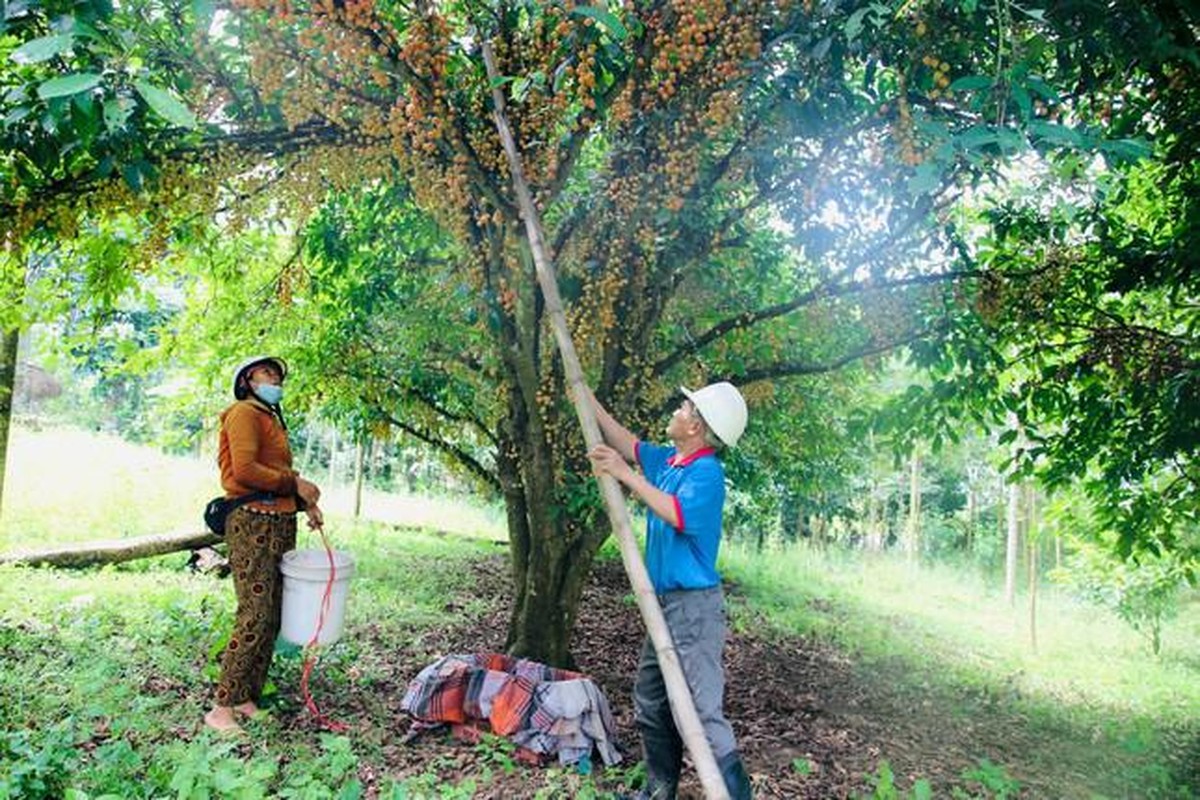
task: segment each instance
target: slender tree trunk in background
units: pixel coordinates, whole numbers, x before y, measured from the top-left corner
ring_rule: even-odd
[[[1038,556],[1036,542],[1030,540],[1028,548],[1028,580],[1029,602],[1029,621],[1030,641],[1032,652],[1036,654],[1038,650],[1037,621]]]
[[[785,543],[791,543],[796,540],[800,526],[801,511],[799,499],[794,493],[789,492],[784,499],[780,514],[780,520],[782,536]],[[765,528],[760,525],[757,537],[757,552],[762,552],[765,546]]]
[[[330,431],[330,451],[327,478],[327,484],[330,489],[335,485],[337,474],[336,466],[338,449],[338,434],[335,426],[331,426]]]
[[[364,467],[365,449],[363,440],[365,435],[360,435],[356,444],[355,475],[355,493],[354,518],[359,518],[361,514],[364,474]]]
[[[1010,606],[1015,605],[1016,580],[1019,550],[1020,528],[1020,511],[1021,487],[1019,482],[1015,480],[1007,486],[1008,496],[1008,502],[1005,518],[1007,523],[1006,530],[1005,592],[1005,600]]]
[[[0,332],[0,513],[2,513],[8,449],[15,395],[15,385],[18,347],[20,335],[16,328]]]
[[[877,486],[873,486],[868,497],[868,506],[866,540],[866,549],[870,552],[876,553],[881,551],[883,547],[885,524],[882,503],[878,495]]]
[[[864,548],[870,552],[878,552],[882,551],[886,537],[886,509],[882,499],[883,495],[874,470],[868,470],[868,477],[867,500],[866,527],[864,541]],[[875,439],[873,429],[868,429],[868,452],[875,452]]]
[[[367,476],[374,481],[378,478],[378,474],[380,463],[380,441],[373,435],[369,435],[368,440],[368,447],[366,455],[365,471]]]
[[[972,552],[974,544],[975,521],[977,514],[977,490],[975,482],[975,477],[972,471],[968,471],[967,502],[966,512],[967,516],[964,549],[969,554]]]
[[[1031,484],[1026,484],[1026,540],[1028,544],[1028,574],[1030,644],[1034,653],[1038,652],[1037,623],[1038,553],[1039,542],[1036,533],[1036,487]]]
[[[20,337],[20,310],[24,307],[26,285],[29,274],[23,247],[10,237],[0,241],[0,308],[6,308],[11,314],[0,315],[0,513],[2,513],[8,451],[15,400],[16,376]]]
[[[312,463],[314,442],[316,438],[316,428],[315,424],[309,424],[306,428],[306,436],[302,459],[302,469],[307,473],[311,473],[311,467]]]
[[[910,460],[910,489],[908,527],[906,546],[909,559],[915,561],[920,551],[920,541],[921,527],[920,523],[921,505],[921,488],[920,484],[921,466],[920,452],[915,447]]]

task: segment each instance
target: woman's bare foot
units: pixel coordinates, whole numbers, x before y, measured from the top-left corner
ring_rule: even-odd
[[[250,718],[256,717],[260,712],[259,707],[251,700],[235,706],[233,706],[233,711]]]
[[[205,725],[211,729],[221,733],[234,733],[242,730],[234,717],[234,708],[226,706],[214,706],[204,717]]]

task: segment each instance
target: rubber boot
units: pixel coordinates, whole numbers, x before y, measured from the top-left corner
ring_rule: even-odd
[[[739,753],[735,751],[721,758],[718,763],[721,774],[731,800],[752,800],[752,789],[750,781],[740,758]]]
[[[682,764],[683,747],[681,739],[675,731],[666,731],[642,729],[643,751],[647,776],[645,786],[636,797],[640,800],[675,800]]]

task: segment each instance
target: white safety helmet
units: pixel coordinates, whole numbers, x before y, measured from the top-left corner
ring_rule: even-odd
[[[746,428],[748,413],[745,401],[738,389],[728,382],[718,382],[693,391],[681,386],[681,391],[692,403],[708,427],[725,446],[734,447]]]
[[[287,365],[283,359],[275,356],[259,355],[242,360],[234,370],[232,376],[232,388],[235,399],[244,400],[249,394],[248,384],[243,383],[242,379],[253,367],[265,363],[272,363],[279,371],[283,379],[287,377]]]

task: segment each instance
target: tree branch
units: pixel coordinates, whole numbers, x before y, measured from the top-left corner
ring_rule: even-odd
[[[498,477],[467,452],[434,435],[413,426],[400,420],[386,411],[376,406],[383,419],[396,428],[452,457],[495,491],[500,492],[502,487]],[[362,397],[364,404],[370,405],[370,398]]]
[[[655,374],[660,375],[685,358],[696,353],[723,336],[767,320],[783,316],[819,300],[850,295],[864,292],[934,284],[980,277],[985,272],[972,270],[913,276],[905,278],[879,282],[872,281],[819,286],[795,297],[788,301],[754,311],[746,312],[720,322],[657,362],[653,368]]]

